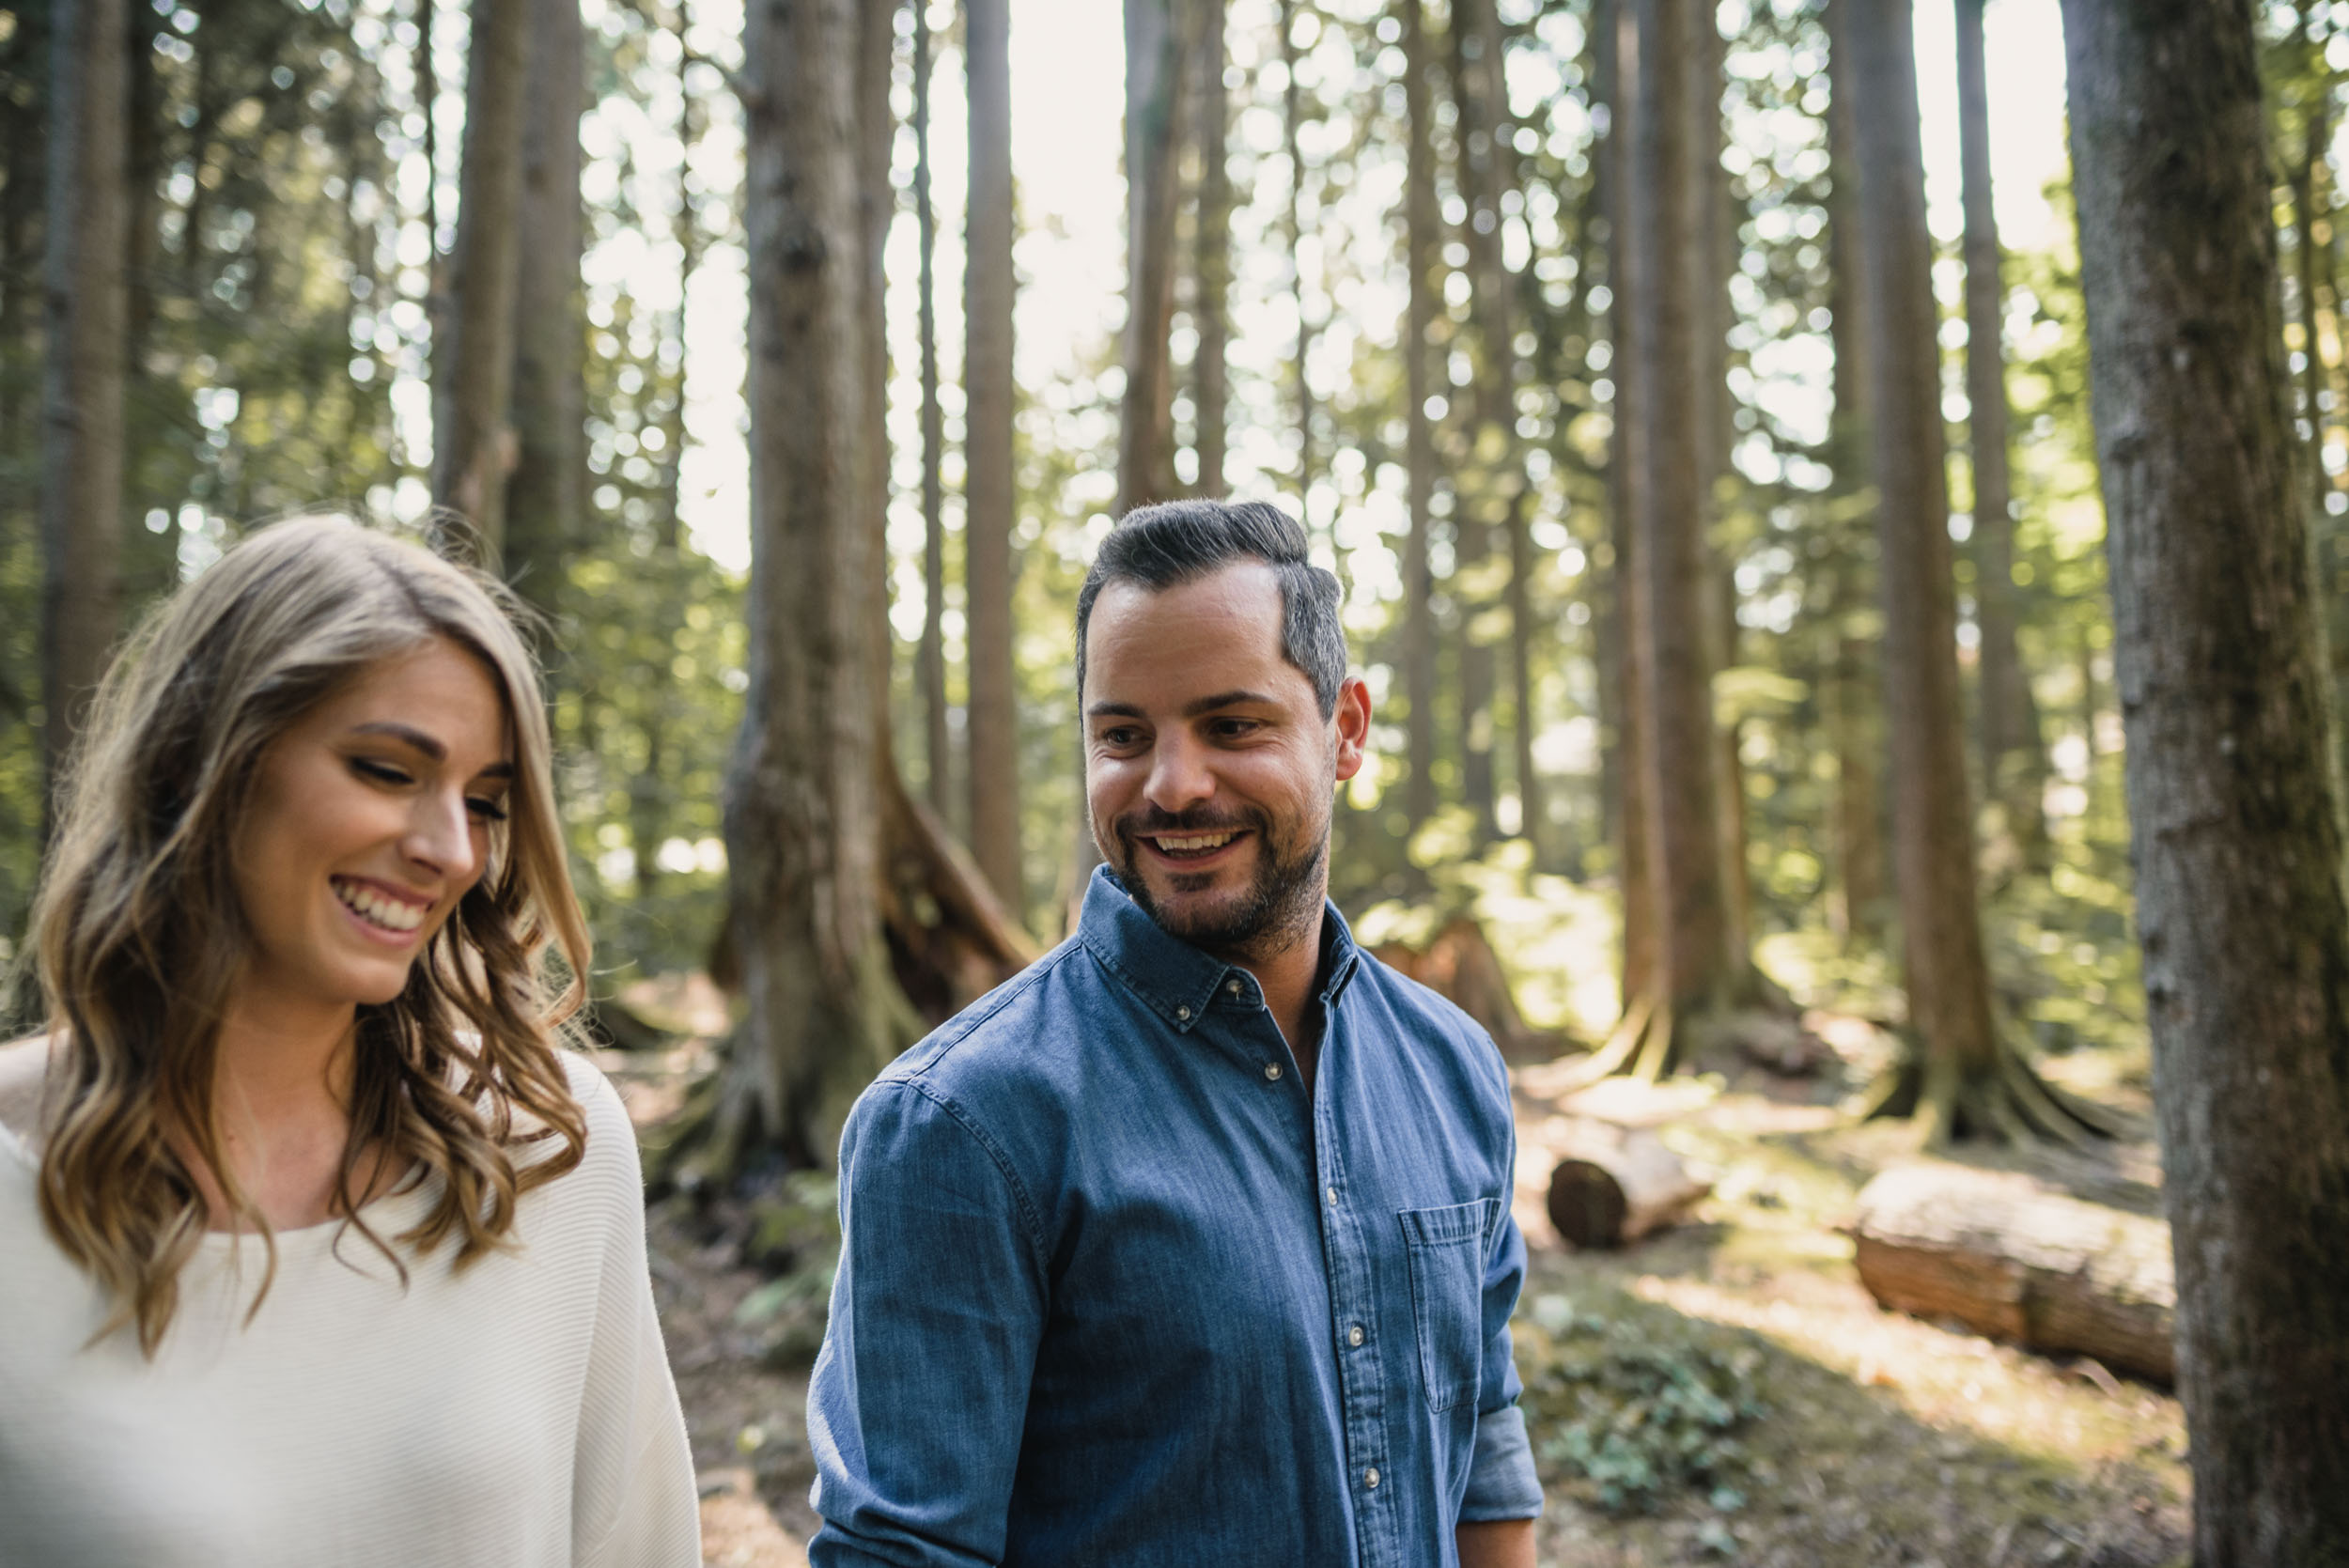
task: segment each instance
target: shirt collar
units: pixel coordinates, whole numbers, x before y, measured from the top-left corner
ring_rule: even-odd
[[[1242,968],[1221,959],[1164,930],[1136,903],[1106,866],[1099,866],[1088,886],[1079,923],[1078,939],[1141,1000],[1180,1033],[1197,1025],[1232,978],[1242,983],[1239,994],[1253,1007],[1261,999],[1255,981]],[[1318,974],[1319,999],[1325,1007],[1336,1005],[1359,966],[1360,951],[1335,905],[1325,900]]]

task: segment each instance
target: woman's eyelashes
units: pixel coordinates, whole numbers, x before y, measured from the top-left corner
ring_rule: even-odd
[[[392,787],[405,787],[417,782],[410,770],[380,759],[361,756],[350,758],[350,767],[357,775],[373,783]],[[485,823],[505,822],[509,813],[500,800],[491,797],[472,796],[466,799],[466,806],[470,814]]]

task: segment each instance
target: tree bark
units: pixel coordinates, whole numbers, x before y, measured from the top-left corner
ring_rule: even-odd
[[[933,175],[929,135],[930,94],[934,50],[924,0],[912,4],[914,70],[913,124],[916,145],[914,191],[919,249],[918,327],[920,352],[925,614],[917,659],[917,675],[923,706],[927,801],[941,822],[950,816],[954,794],[943,629],[945,583],[942,473],[943,429],[936,319],[936,219],[932,193]]]
[[[1230,99],[1222,80],[1226,65],[1225,0],[1198,0],[1204,12],[1199,58],[1199,144],[1201,169],[1194,235],[1197,298],[1193,311],[1198,337],[1195,354],[1197,492],[1218,499],[1226,494],[1228,298],[1231,272],[1230,222],[1234,197],[1225,158]]]
[[[1173,0],[1125,0],[1126,75],[1125,150],[1128,183],[1128,318],[1123,337],[1124,389],[1121,396],[1117,506],[1120,515],[1150,501],[1171,499],[1178,489],[1173,468],[1171,326],[1174,307],[1174,238],[1178,188],[1175,151],[1182,144],[1188,28],[1178,27]]]
[[[968,751],[971,784],[971,844],[998,895],[1016,910],[1024,905],[1019,813],[1019,717],[1014,663],[1012,528],[1015,502],[1013,466],[1013,224],[1007,0],[971,0],[966,15],[971,163],[966,282],[966,607],[969,644]]]
[[[530,60],[518,217],[528,244],[519,247],[512,408],[516,462],[506,488],[506,573],[542,612],[555,608],[568,554],[583,542],[586,484],[583,224],[579,125],[584,96],[584,30],[577,0],[529,0]]]
[[[1637,518],[1646,662],[1644,691],[1655,737],[1652,768],[1642,782],[1651,792],[1664,994],[1683,1017],[1733,1003],[1741,980],[1732,953],[1716,786],[1717,741],[1707,646],[1708,572],[1700,489],[1704,404],[1696,395],[1698,359],[1692,186],[1698,183],[1688,92],[1699,6],[1690,0],[1640,0],[1639,113],[1632,134],[1631,265],[1637,275],[1631,355],[1637,375],[1635,411],[1641,452]]]
[[[2092,360],[2092,410],[2102,473],[2156,1105],[2177,1279],[2179,1389],[2191,1439],[2196,1562],[2215,1567],[2334,1560],[2349,1525],[2349,1277],[2336,1245],[2349,1168],[2349,919],[2338,877],[2341,854],[2287,368],[2281,356],[2278,272],[2263,141],[2254,16],[2248,0],[2199,7],[2064,0],[2069,110]]]
[[[513,376],[521,229],[518,222],[521,187],[525,95],[515,90],[529,70],[531,0],[474,0],[457,238],[451,256],[446,342],[435,346],[433,497],[436,505],[453,508],[475,528],[493,552],[502,549],[511,434],[506,423]]]
[[[1997,803],[2026,865],[2044,872],[2049,861],[2044,801],[2047,769],[2037,709],[2017,643],[2018,604],[2013,575],[2013,523],[2009,470],[2009,418],[2002,348],[2003,287],[1991,179],[1983,14],[1985,0],[1956,0],[1957,65],[1965,235],[1968,428],[1974,497],[1972,533],[1979,646],[1979,736],[1984,792]]]
[[[750,273],[753,556],[749,588],[749,687],[725,789],[730,926],[747,1006],[735,1049],[759,1127],[798,1160],[830,1165],[849,1103],[908,1037],[908,1008],[894,984],[881,925],[883,706],[887,675],[872,634],[873,585],[882,575],[879,495],[872,491],[870,380],[880,372],[870,354],[865,218],[859,202],[863,122],[860,108],[862,29],[889,23],[878,0],[754,0],[746,16],[747,244]]]
[[[55,0],[52,10],[46,277],[46,375],[42,447],[43,635],[41,648],[46,827],[54,827],[59,776],[121,625],[128,192],[126,181],[127,18],[123,0]]]
[[[1872,948],[1882,941],[1886,901],[1884,809],[1878,767],[1884,736],[1875,660],[1880,618],[1869,603],[1872,586],[1864,545],[1868,530],[1862,498],[1868,487],[1871,440],[1863,385],[1869,357],[1862,308],[1855,75],[1847,37],[1852,0],[1826,0],[1825,20],[1830,53],[1830,101],[1827,121],[1830,179],[1828,205],[1833,370],[1829,458],[1834,475],[1824,522],[1829,587],[1827,662],[1828,667],[1828,721],[1838,770],[1831,830],[1843,934],[1847,939]]]
[[[1405,332],[1407,462],[1409,517],[1403,568],[1406,599],[1403,653],[1407,733],[1406,814],[1414,831],[1436,811],[1435,627],[1429,538],[1435,474],[1433,435],[1425,407],[1431,393],[1428,339],[1435,310],[1434,251],[1438,222],[1427,75],[1429,67],[1421,0],[1400,0],[1408,147],[1404,220],[1408,294]]]

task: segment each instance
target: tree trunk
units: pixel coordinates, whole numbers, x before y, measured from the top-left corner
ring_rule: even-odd
[[[2044,872],[2049,861],[2044,801],[2047,769],[2037,711],[2017,642],[2018,606],[2013,576],[2013,524],[2008,457],[2009,423],[2002,349],[2003,289],[1991,181],[1983,17],[1984,0],[1956,0],[1957,62],[1964,199],[1968,426],[1974,497],[1972,536],[1979,642],[1979,731],[1984,791],[1998,805],[2026,865]]]
[[[1014,663],[1012,528],[1015,503],[1013,463],[1013,224],[1007,0],[971,0],[966,15],[971,148],[966,287],[966,605],[969,655],[968,753],[971,781],[971,842],[988,879],[1015,910],[1024,904],[1019,815],[1019,717]]]
[[[519,249],[512,419],[516,440],[515,465],[506,485],[505,569],[523,596],[544,612],[556,606],[568,554],[583,543],[586,479],[583,298],[581,272],[583,240],[579,126],[584,93],[584,32],[578,0],[528,0],[532,38],[518,219],[529,242]]]
[[[1230,99],[1222,80],[1226,67],[1225,0],[1199,0],[1204,13],[1199,58],[1199,144],[1201,171],[1194,235],[1197,298],[1193,311],[1198,337],[1195,354],[1197,491],[1202,495],[1220,499],[1229,491],[1224,477],[1227,439],[1227,323],[1231,264],[1230,219],[1234,198],[1225,157]]]
[[[1597,64],[1611,119],[1597,173],[1604,181],[1608,231],[1609,333],[1615,386],[1609,461],[1611,625],[1601,635],[1614,653],[1617,869],[1623,912],[1622,1000],[1626,1017],[1640,999],[1651,999],[1662,981],[1652,827],[1653,732],[1645,694],[1648,651],[1642,594],[1641,543],[1638,522],[1642,459],[1639,373],[1633,349],[1634,301],[1641,282],[1632,270],[1629,213],[1632,133],[1643,110],[1638,92],[1641,43],[1636,18],[1626,0],[1600,0]]]
[[[1152,501],[1171,499],[1178,489],[1173,468],[1171,326],[1174,307],[1174,238],[1178,189],[1175,151],[1182,145],[1188,27],[1178,27],[1173,0],[1125,0],[1126,75],[1125,150],[1128,190],[1128,311],[1123,337],[1124,389],[1121,396],[1117,505],[1119,515]]]
[[[930,807],[942,822],[950,816],[954,793],[943,629],[945,583],[942,476],[943,431],[936,320],[935,256],[936,236],[929,127],[933,48],[925,2],[912,4],[914,67],[913,125],[916,144],[914,190],[919,248],[918,328],[920,356],[925,612],[917,660],[917,676],[923,704],[926,795]]]
[[[2065,1138],[2079,1130],[2074,1109],[2038,1081],[1996,1032],[1978,908],[1971,816],[1963,762],[1939,377],[1938,320],[1930,283],[1932,240],[1926,225],[1912,29],[1907,0],[1857,0],[1848,24],[1859,135],[1862,298],[1869,344],[1868,386],[1879,500],[1876,527],[1885,629],[1885,703],[1890,728],[1897,879],[1910,1030],[1922,1052],[1878,1109],[1891,1114],[1914,1108],[1931,1144],[1966,1137],[2026,1140],[2036,1130]]]
[[[748,691],[724,793],[731,929],[746,1007],[736,1049],[759,1127],[799,1161],[830,1165],[849,1103],[910,1034],[910,1011],[893,979],[881,925],[883,707],[888,672],[875,663],[873,585],[882,575],[879,495],[872,490],[870,380],[880,372],[870,354],[865,218],[859,202],[863,121],[860,109],[862,28],[889,24],[882,0],[756,0],[746,15],[745,59],[753,516]]]
[[[1286,216],[1286,234],[1290,257],[1290,278],[1297,318],[1295,361],[1298,456],[1297,485],[1300,520],[1312,526],[1310,499],[1315,477],[1314,396],[1307,367],[1314,334],[1308,312],[1302,242],[1307,232],[1304,209],[1304,168],[1301,150],[1302,101],[1297,72],[1302,57],[1293,37],[1299,0],[1281,0],[1280,18],[1282,54],[1286,72],[1283,93],[1283,135],[1290,174]],[[1330,537],[1334,555],[1335,533],[1333,522]]]
[[[1708,571],[1700,489],[1705,403],[1697,396],[1696,284],[1693,185],[1698,183],[1688,92],[1699,6],[1691,0],[1640,0],[1639,104],[1631,143],[1631,266],[1636,274],[1631,356],[1637,380],[1634,410],[1641,450],[1637,517],[1646,664],[1643,692],[1655,736],[1652,768],[1641,782],[1652,793],[1651,838],[1656,861],[1664,994],[1682,1018],[1731,1004],[1740,987],[1739,965],[1732,954],[1716,787],[1716,734],[1707,648]]]
[[[513,378],[521,231],[518,221],[521,189],[525,94],[516,89],[529,71],[532,0],[474,0],[457,238],[451,256],[446,342],[434,346],[434,503],[456,510],[477,530],[493,553],[503,547],[506,481],[511,463],[506,418]]]
[[[46,379],[42,448],[43,634],[40,651],[47,826],[54,826],[59,774],[120,628],[127,301],[125,272],[128,211],[125,128],[128,72],[123,41],[128,23],[122,0],[55,0],[52,13],[46,280]]]
[[[1500,156],[1506,95],[1499,90],[1501,34],[1496,14],[1488,24],[1489,0],[1454,0],[1448,23],[1456,154],[1455,179],[1467,209],[1466,231],[1459,237],[1469,256],[1474,380],[1467,421],[1467,461],[1454,474],[1455,557],[1452,592],[1457,613],[1463,798],[1471,814],[1479,850],[1497,838],[1497,651],[1490,637],[1489,564],[1496,534],[1506,526],[1515,443],[1513,318],[1510,279],[1501,256]]]
[[[2349,919],[2338,877],[2341,855],[2291,406],[2262,135],[2253,10],[2247,2],[2152,11],[2102,0],[2064,0],[2070,120],[2092,360],[2092,406],[2106,501],[2138,902],[2168,1203],[2177,1276],[2179,1386],[2191,1440],[2196,1562],[2213,1566],[2332,1561],[2349,1533],[2349,1272],[2337,1246],[2349,1153]]]
[[[660,427],[662,437],[662,492],[653,563],[656,627],[664,644],[672,638],[683,613],[682,508],[684,459],[688,440],[685,412],[689,382],[685,349],[691,282],[706,248],[698,204],[691,184],[691,163],[708,122],[707,101],[682,79],[691,65],[680,69],[677,205],[672,229],[678,247],[678,308],[669,328],[678,359]],[[670,718],[661,703],[649,703],[642,713],[646,765],[630,783],[631,844],[635,854],[635,886],[639,899],[655,895],[663,874],[657,859],[670,817],[669,786],[664,772]],[[691,0],[678,0],[675,32],[681,46],[691,33]]]
[[[2175,1376],[2172,1328],[2175,1296],[2168,1228],[2156,1219],[2043,1189],[2028,1176],[1956,1166],[1919,1165],[1886,1171],[1860,1190],[1852,1229],[1857,1272],[1879,1305],[1933,1321],[1951,1317],[1975,1330],[2049,1354],[2085,1355],[2111,1369],[2169,1383]]]
[[[1405,204],[1405,252],[1408,279],[1405,333],[1407,459],[1409,514],[1403,571],[1406,600],[1403,651],[1407,731],[1406,814],[1414,831],[1436,811],[1435,628],[1429,539],[1435,475],[1433,435],[1425,407],[1431,393],[1428,341],[1437,299],[1433,272],[1438,223],[1427,76],[1429,66],[1421,0],[1400,0],[1408,145]]]
[[[1827,633],[1829,685],[1826,705],[1837,770],[1831,833],[1843,935],[1850,941],[1873,948],[1882,941],[1886,903],[1884,811],[1878,767],[1884,741],[1875,660],[1881,619],[1870,604],[1872,584],[1862,544],[1868,526],[1861,501],[1868,487],[1871,439],[1863,386],[1868,352],[1860,298],[1861,264],[1854,70],[1847,38],[1850,10],[1859,0],[1826,0],[1825,18],[1830,51],[1830,101],[1827,121],[1830,171],[1828,219],[1833,408],[1828,452],[1834,475],[1825,518],[1827,570],[1831,574]]]

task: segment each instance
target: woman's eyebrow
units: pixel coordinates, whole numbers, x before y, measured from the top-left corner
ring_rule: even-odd
[[[400,741],[437,762],[446,761],[447,748],[437,737],[406,724],[388,721],[364,722],[353,726],[350,733],[384,736]],[[516,774],[515,766],[509,761],[501,760],[485,766],[474,776],[480,779],[511,780]]]

